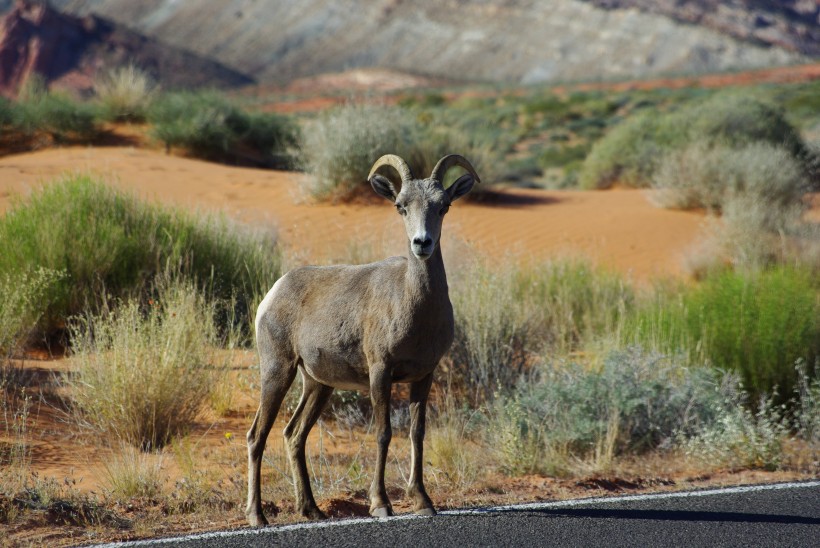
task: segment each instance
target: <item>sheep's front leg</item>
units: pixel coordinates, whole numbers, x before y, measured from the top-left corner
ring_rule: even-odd
[[[376,429],[377,449],[377,460],[375,472],[370,489],[370,497],[371,501],[370,514],[376,517],[385,517],[393,515],[393,510],[387,495],[384,480],[387,453],[392,434],[390,420],[391,376],[382,363],[371,369],[370,382],[370,393]]]
[[[421,380],[411,385],[410,400],[410,412],[411,418],[410,433],[412,453],[411,473],[406,494],[414,500],[414,511],[418,514],[431,516],[436,514],[434,507],[425,489],[423,481],[423,442],[425,434],[426,409],[429,392],[432,383],[433,375],[431,374]]]

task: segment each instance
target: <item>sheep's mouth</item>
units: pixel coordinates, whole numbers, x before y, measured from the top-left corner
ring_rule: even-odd
[[[415,257],[421,260],[425,260],[429,259],[432,255],[434,251],[435,247],[436,246],[432,245],[426,248],[422,248],[421,246],[417,246],[413,245],[412,248],[412,252]]]

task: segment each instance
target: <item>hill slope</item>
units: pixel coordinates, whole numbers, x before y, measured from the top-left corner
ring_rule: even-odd
[[[820,55],[820,2],[812,0],[607,0],[585,0],[595,5],[607,9],[636,8],[644,12],[664,15],[681,22],[700,25],[751,43],[778,47],[816,57]]]
[[[12,96],[33,72],[41,75],[47,82],[82,91],[91,89],[98,70],[132,62],[145,70],[166,88],[208,86],[221,87],[233,87],[253,83],[252,79],[209,59],[161,43],[118,24],[94,15],[75,17],[52,9],[41,3],[19,1],[0,22],[0,94]]]
[[[681,24],[666,16],[635,9],[607,9],[579,0],[513,0],[499,1],[477,0],[349,0],[343,3],[330,0],[272,0],[261,2],[252,0],[179,2],[172,0],[51,0],[54,5],[76,14],[98,13],[174,45],[181,45],[265,82],[283,83],[299,77],[360,67],[380,67],[467,80],[523,82],[633,78],[668,73],[711,72],[797,62],[806,58],[776,43],[764,44],[753,35],[751,42],[697,24]],[[744,13],[755,20],[748,8]]]

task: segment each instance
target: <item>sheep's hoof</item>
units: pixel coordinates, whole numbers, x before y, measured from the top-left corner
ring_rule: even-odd
[[[435,509],[431,507],[425,507],[427,508],[422,508],[414,511],[415,515],[426,516],[435,516],[437,513]]]
[[[388,517],[394,515],[392,509],[388,507],[378,507],[370,511],[372,517],[383,518]]]
[[[302,511],[302,515],[306,518],[310,520],[323,520],[327,519],[327,515],[318,508],[314,506],[315,507],[308,508]]]
[[[268,522],[262,513],[254,513],[256,512],[246,514],[247,519],[250,526],[255,528],[267,526]]]

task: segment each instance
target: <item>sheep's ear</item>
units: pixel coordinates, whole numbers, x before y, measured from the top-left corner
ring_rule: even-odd
[[[393,202],[395,202],[397,195],[395,188],[391,182],[387,178],[380,175],[373,175],[369,181],[375,192],[381,196]]]
[[[468,193],[473,187],[475,180],[471,174],[465,174],[460,177],[451,185],[445,190],[449,196],[451,202]]]

